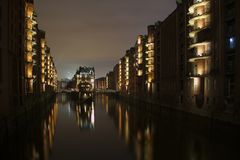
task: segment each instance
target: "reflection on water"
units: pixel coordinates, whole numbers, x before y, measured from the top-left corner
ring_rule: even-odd
[[[176,111],[164,110],[157,114],[149,113],[144,110],[145,106],[128,104],[107,96],[103,96],[99,95],[96,100],[98,104],[103,104],[102,107],[108,115],[112,118],[117,129],[120,137],[123,138],[126,145],[133,154],[136,160],[149,160],[168,159],[199,160],[240,159],[239,145],[240,139],[239,135],[240,131],[238,127],[232,127],[228,124],[217,124],[213,127],[205,118],[190,116],[183,113],[176,113]]]
[[[88,103],[82,103],[74,101],[73,100],[70,104],[71,108],[75,111],[76,116],[76,120],[77,124],[80,129],[85,129],[90,130],[94,129],[95,125],[95,113],[94,102]]]
[[[59,94],[55,103],[49,105],[49,107],[41,106],[47,108],[44,110],[39,110],[29,115],[30,123],[25,126],[23,130],[17,130],[16,135],[10,136],[5,141],[0,143],[1,149],[0,159],[24,159],[28,160],[69,159],[115,159],[124,160],[128,159],[139,160],[170,160],[174,159],[183,160],[240,160],[239,152],[240,136],[239,127],[230,127],[229,124],[215,124],[214,126],[206,119],[189,115],[166,109],[162,109],[157,113],[150,113],[146,111],[144,104],[133,104],[125,103],[110,96],[101,95],[97,95],[94,102],[83,104],[72,100],[63,94]],[[8,158],[3,157],[8,155]]]
[[[35,112],[29,113],[27,117],[24,118],[29,120],[22,123],[21,120],[23,119],[15,120],[21,122],[22,126],[18,126],[18,129],[16,130],[14,135],[8,135],[8,136],[3,143],[1,150],[0,159],[22,159],[37,160],[41,159],[48,160],[50,155],[52,151],[52,147],[54,142],[55,131],[55,127],[57,122],[58,110],[58,101],[49,106],[44,110],[39,109]],[[43,107],[42,105],[37,107]]]
[[[44,123],[43,130],[43,150],[44,160],[47,160],[49,157],[52,150],[54,140],[55,132],[55,127],[57,122],[58,106],[58,102],[56,102],[51,110],[51,111],[47,119],[45,119],[43,123]]]
[[[122,103],[118,103],[120,102],[110,99],[110,101],[108,96],[103,96],[99,95],[97,98],[97,103],[101,103],[106,105],[102,105],[104,110],[111,116],[118,130],[119,136],[123,138],[125,143],[135,155],[134,156],[136,160],[152,160],[153,158],[153,129],[151,121],[147,119],[144,119],[135,112],[132,112],[132,110],[130,110],[130,105],[129,107],[126,103],[124,107]]]

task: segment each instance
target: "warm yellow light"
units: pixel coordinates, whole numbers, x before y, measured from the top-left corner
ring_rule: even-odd
[[[138,70],[138,76],[142,76],[143,75],[143,71],[142,70]]]
[[[27,41],[27,51],[32,51],[32,41]]]
[[[45,81],[45,77],[43,75],[42,77],[42,83],[46,82]]]
[[[203,0],[201,1],[200,0],[196,1],[192,6],[190,6],[189,10],[189,14],[193,14],[196,9],[197,8],[203,6],[209,7],[208,6],[210,5],[210,1],[208,0]]]
[[[199,90],[200,84],[200,79],[198,78],[193,78],[194,89],[193,87],[194,91],[194,94],[197,94]]]
[[[45,48],[45,40],[43,39],[41,39],[41,48]],[[42,51],[42,53],[43,53],[43,52]]]
[[[27,39],[31,41],[32,39],[32,35],[31,31],[27,31]]]
[[[31,64],[27,64],[25,67],[25,71],[27,79],[28,78],[32,78],[32,73],[33,69]]]
[[[143,60],[142,59],[138,59],[138,64],[142,64]]]
[[[31,52],[28,52],[26,55],[26,61],[28,62],[32,62],[33,61]]]
[[[141,36],[138,36],[138,43],[140,46],[141,42]]]

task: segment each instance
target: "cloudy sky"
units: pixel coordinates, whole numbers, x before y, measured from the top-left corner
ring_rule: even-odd
[[[94,66],[96,71],[96,77],[104,76],[108,71],[112,70],[113,67],[124,54],[127,49],[134,45],[137,35],[142,34],[146,34],[147,25],[153,24],[159,20],[163,20],[175,9],[176,5],[175,0],[36,0],[35,5],[37,10],[38,16],[39,27],[46,31],[47,44],[49,45],[57,67],[59,79],[62,78],[71,78],[80,64],[81,65]]]

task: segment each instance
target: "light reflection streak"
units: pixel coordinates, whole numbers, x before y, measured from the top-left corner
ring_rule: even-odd
[[[134,147],[135,154],[135,158],[138,160],[152,160],[153,158],[153,130],[152,123],[148,121],[147,121],[142,117],[138,115],[128,107],[126,107],[122,104],[117,102],[115,106],[105,105],[109,107],[105,110],[112,118],[116,120],[116,124],[118,131],[119,136],[123,137],[126,145],[129,147]],[[108,98],[103,98],[106,96],[102,96],[102,104],[108,104]],[[113,113],[112,110],[116,110]]]
[[[73,105],[70,107],[74,110],[76,115],[76,119],[77,125],[80,129],[84,129],[91,130],[95,128],[95,109],[94,105],[95,105],[93,101],[91,104],[85,103],[86,104],[81,104],[77,102],[73,102]]]

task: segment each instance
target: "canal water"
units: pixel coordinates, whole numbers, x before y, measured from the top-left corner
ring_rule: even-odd
[[[159,109],[158,113],[146,109],[159,106],[148,106],[144,104],[124,102],[111,96],[101,95],[97,95],[93,102],[86,104],[81,104],[72,100],[64,94],[59,94],[54,103],[50,105],[49,109],[39,116],[34,116],[30,125],[24,129],[2,140],[1,145],[0,159],[15,159],[38,160],[130,160],[172,160],[176,159],[181,160],[240,160],[240,134],[239,127],[215,122],[203,118],[176,112],[176,111],[165,109]]]

